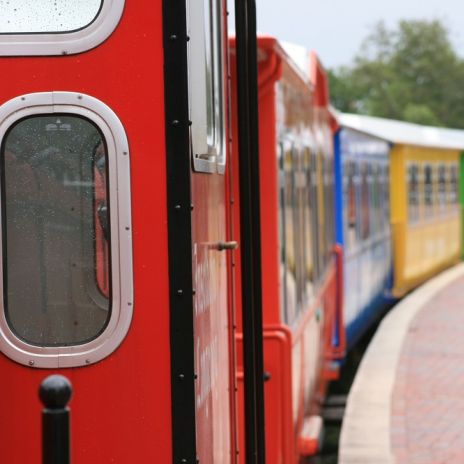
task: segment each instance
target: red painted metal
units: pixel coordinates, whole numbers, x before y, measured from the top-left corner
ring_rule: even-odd
[[[262,244],[264,345],[264,368],[271,378],[265,383],[266,425],[266,455],[268,463],[296,463],[309,447],[299,448],[304,418],[319,412],[327,381],[323,376],[331,354],[328,350],[332,340],[336,311],[337,274],[334,260],[331,260],[317,294],[296,324],[288,327],[282,319],[278,224],[278,194],[277,131],[282,123],[277,106],[276,82],[284,82],[292,95],[284,97],[286,116],[285,124],[291,127],[305,127],[311,131],[316,118],[315,113],[316,93],[310,83],[302,78],[302,73],[297,71],[274,38],[259,38],[259,54],[260,156]],[[243,447],[243,418],[239,407],[240,446]],[[238,339],[238,368],[241,372],[241,338],[239,334]],[[235,186],[234,195],[235,205],[239,204],[237,177],[233,180]],[[239,401],[243,402],[241,378],[239,376]],[[320,324],[314,323],[320,312],[324,321]],[[235,269],[238,276],[240,272],[240,261],[236,260]],[[310,443],[314,452],[317,448],[317,438]],[[234,214],[235,225],[239,227],[239,216]],[[236,133],[236,122],[233,120],[233,133]],[[320,120],[324,127],[328,127],[326,120]],[[329,113],[325,99],[325,116]],[[240,291],[237,285],[236,294]]]
[[[96,97],[113,109],[124,125],[129,140],[131,157],[134,270],[134,316],[128,336],[112,355],[95,365],[63,370],[39,370],[18,365],[0,354],[0,372],[3,380],[0,384],[0,460],[10,464],[40,464],[40,405],[36,391],[44,377],[53,373],[63,374],[71,380],[75,393],[70,405],[72,412],[72,462],[89,464],[114,463],[172,463],[170,331],[169,323],[168,238],[166,201],[165,126],[163,68],[163,37],[162,2],[140,0],[136,2],[127,1],[120,24],[106,42],[88,52],[73,56],[0,58],[0,103],[22,94],[46,91],[65,91],[80,92]],[[230,307],[227,300],[228,284],[225,252],[218,251],[212,244],[227,237],[224,176],[192,173],[194,269],[193,273],[196,284],[195,344],[198,381],[196,393],[197,407],[197,446],[202,463],[234,462],[232,430],[235,426],[231,412],[235,407],[231,377],[235,368],[228,369],[231,356]],[[104,289],[104,279],[99,277],[100,286]]]
[[[0,88],[0,103],[26,93],[56,90],[80,92],[99,98],[114,110],[125,126],[131,149],[135,303],[133,322],[127,338],[115,353],[98,364],[82,368],[57,371],[37,370],[18,365],[0,354],[0,371],[7,382],[2,382],[0,388],[0,406],[3,414],[0,423],[0,455],[3,462],[39,464],[40,458],[40,406],[37,395],[38,386],[46,375],[59,372],[71,380],[75,393],[70,405],[72,409],[72,462],[98,463],[107,462],[171,462],[169,318],[166,206],[165,148],[162,31],[163,27],[160,7],[155,9],[150,1],[142,0],[136,4],[128,2],[121,22],[111,37],[102,45],[86,53],[73,56],[0,58],[2,81]]]

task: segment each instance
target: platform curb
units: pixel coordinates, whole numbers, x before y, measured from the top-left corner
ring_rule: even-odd
[[[464,275],[464,262],[443,272],[414,291],[393,308],[383,320],[365,353],[348,396],[339,444],[339,464],[393,464],[395,460],[391,447],[390,433],[391,408],[393,389],[395,384],[396,370],[402,347],[410,326],[416,316],[428,301],[454,280]]]

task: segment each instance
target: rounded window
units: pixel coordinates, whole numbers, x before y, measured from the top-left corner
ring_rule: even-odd
[[[1,152],[1,163],[3,182],[2,211],[3,235],[4,301],[7,321],[12,331],[27,343],[39,346],[65,346],[85,343],[97,337],[105,327],[111,315],[110,284],[110,246],[106,143],[100,130],[90,121],[79,116],[58,114],[27,117],[15,124],[6,134]]]
[[[39,367],[63,367],[90,364],[110,354],[122,341],[128,330],[132,314],[132,274],[129,159],[127,141],[121,123],[107,106],[92,97],[65,92],[25,95],[0,106],[0,147],[2,232],[1,241],[3,311],[0,318],[0,349],[11,358],[21,363]]]
[[[64,55],[82,52],[94,48],[107,39],[117,26],[122,15],[124,7],[124,0],[0,0],[0,8],[2,12],[0,16],[0,56],[53,55]]]

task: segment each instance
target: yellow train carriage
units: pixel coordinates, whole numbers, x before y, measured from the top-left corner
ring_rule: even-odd
[[[383,139],[391,144],[390,161],[390,202],[391,234],[393,242],[393,282],[390,291],[395,297],[400,297],[436,273],[460,260],[462,247],[462,223],[460,213],[459,197],[460,157],[464,147],[464,131],[460,130],[437,128],[367,116],[343,114],[339,116],[343,126]]]
[[[441,270],[459,261],[461,246],[461,228],[458,192],[460,151],[398,144],[394,146],[391,152],[391,163],[390,192],[391,198],[391,221],[394,252],[394,283],[392,291],[394,296],[400,296]]]

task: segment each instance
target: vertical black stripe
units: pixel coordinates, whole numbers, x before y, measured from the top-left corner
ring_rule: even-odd
[[[194,364],[194,310],[193,306],[191,213],[190,208],[191,198],[190,175],[191,169],[189,144],[187,51],[186,12],[186,0],[163,0],[164,38],[164,60],[166,136],[168,235],[170,299],[171,370],[172,382],[171,389],[172,399],[172,442],[173,462],[194,464],[196,459]]]
[[[256,16],[255,0],[235,0],[236,32],[238,116],[238,133],[240,176],[240,204],[242,276],[242,294],[244,349],[245,405],[245,424],[246,458],[247,464],[264,464],[265,459],[263,360],[261,252],[259,162],[259,135],[258,112]]]

